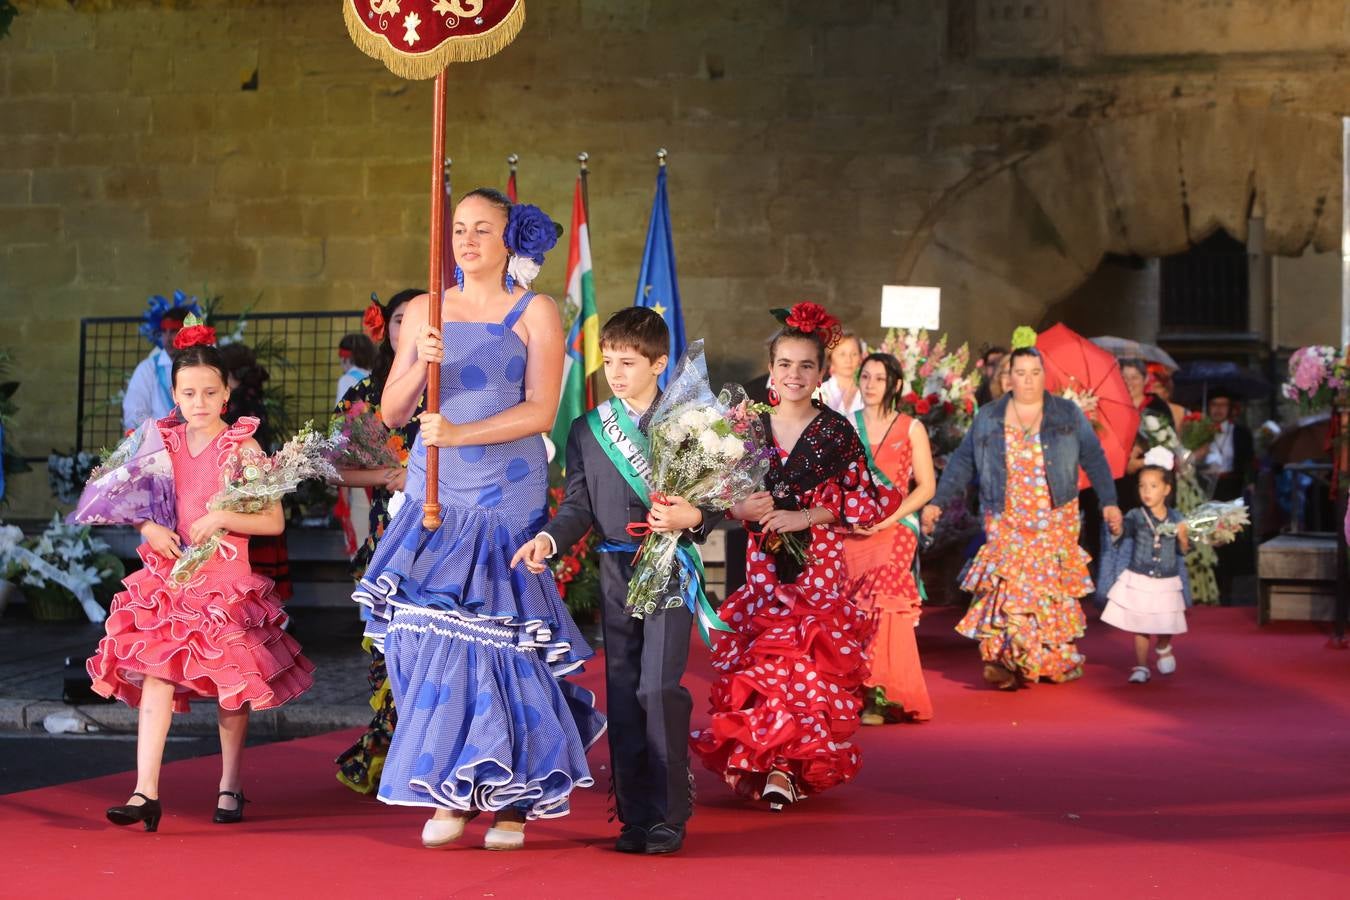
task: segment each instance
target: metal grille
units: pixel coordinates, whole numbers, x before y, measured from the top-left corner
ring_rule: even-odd
[[[1161,259],[1160,277],[1161,325],[1166,330],[1236,333],[1247,332],[1249,325],[1249,273],[1246,246],[1220,230],[1188,251]]]
[[[284,396],[288,422],[273,423],[281,433],[311,418],[318,424],[325,424],[335,404],[336,382],[341,373],[336,351],[343,334],[361,332],[361,312],[251,313],[245,317],[242,341],[256,351],[270,375],[268,387]],[[79,391],[76,450],[95,450],[114,445],[122,436],[122,395],[135,367],[151,350],[139,333],[140,317],[92,317],[81,319]],[[223,336],[233,332],[240,316],[223,314],[213,317],[210,324]]]

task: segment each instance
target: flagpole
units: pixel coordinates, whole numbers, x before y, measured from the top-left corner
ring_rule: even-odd
[[[442,278],[445,194],[443,178],[445,173],[445,107],[447,72],[443,69],[436,77],[434,89],[432,162],[431,169],[431,220],[429,281],[428,324],[438,332],[441,327],[441,309],[443,301],[443,287]],[[438,496],[439,476],[439,448],[430,445],[426,449],[426,489],[422,526],[432,531],[440,526],[441,519],[441,507]],[[440,363],[428,362],[427,370],[426,412],[439,413]]]
[[[659,148],[656,154],[658,162],[658,166],[663,169],[666,167],[668,155],[668,151],[664,148]]]
[[[518,154],[510,153],[507,158],[509,169],[508,184],[508,195],[510,200],[514,203],[518,202],[517,168],[520,158]]]
[[[583,150],[577,156],[582,199],[582,207],[588,231],[590,231],[590,220],[588,186],[589,167],[588,166],[589,154]],[[594,408],[599,389],[599,373],[595,372],[585,376],[586,405],[587,409]],[[583,372],[584,374],[585,358],[583,351]]]
[[[582,205],[586,217],[588,228],[590,220],[588,188],[588,179],[589,171],[588,166],[589,154],[584,151],[578,154],[577,159],[579,164],[582,189]]]

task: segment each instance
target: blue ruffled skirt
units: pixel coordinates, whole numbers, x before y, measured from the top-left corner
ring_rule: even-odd
[[[534,575],[508,564],[515,548],[534,535],[543,522],[512,529],[509,519],[490,509],[445,507],[442,525],[432,533],[422,528],[420,505],[409,502],[388,526],[353,597],[371,610],[366,633],[384,651],[399,719],[385,764],[378,796],[390,804],[497,811],[512,806],[531,819],[566,815],[572,788],[593,785],[585,751],[603,734],[605,726],[591,693],[563,679],[594,655],[565,608],[550,574]]]

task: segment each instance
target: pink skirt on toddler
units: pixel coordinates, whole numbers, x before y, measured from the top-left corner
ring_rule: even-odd
[[[1180,634],[1187,631],[1184,594],[1180,577],[1164,578],[1153,578],[1127,569],[1122,573],[1108,594],[1108,603],[1101,616],[1101,621],[1133,634],[1165,635]]]

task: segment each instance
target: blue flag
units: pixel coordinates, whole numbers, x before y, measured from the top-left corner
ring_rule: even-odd
[[[669,364],[658,380],[659,386],[664,390],[670,375],[685,350],[686,342],[684,325],[677,280],[666,184],[666,170],[663,165],[658,171],[656,190],[638,283],[634,305],[653,309],[665,320],[670,333]]]

